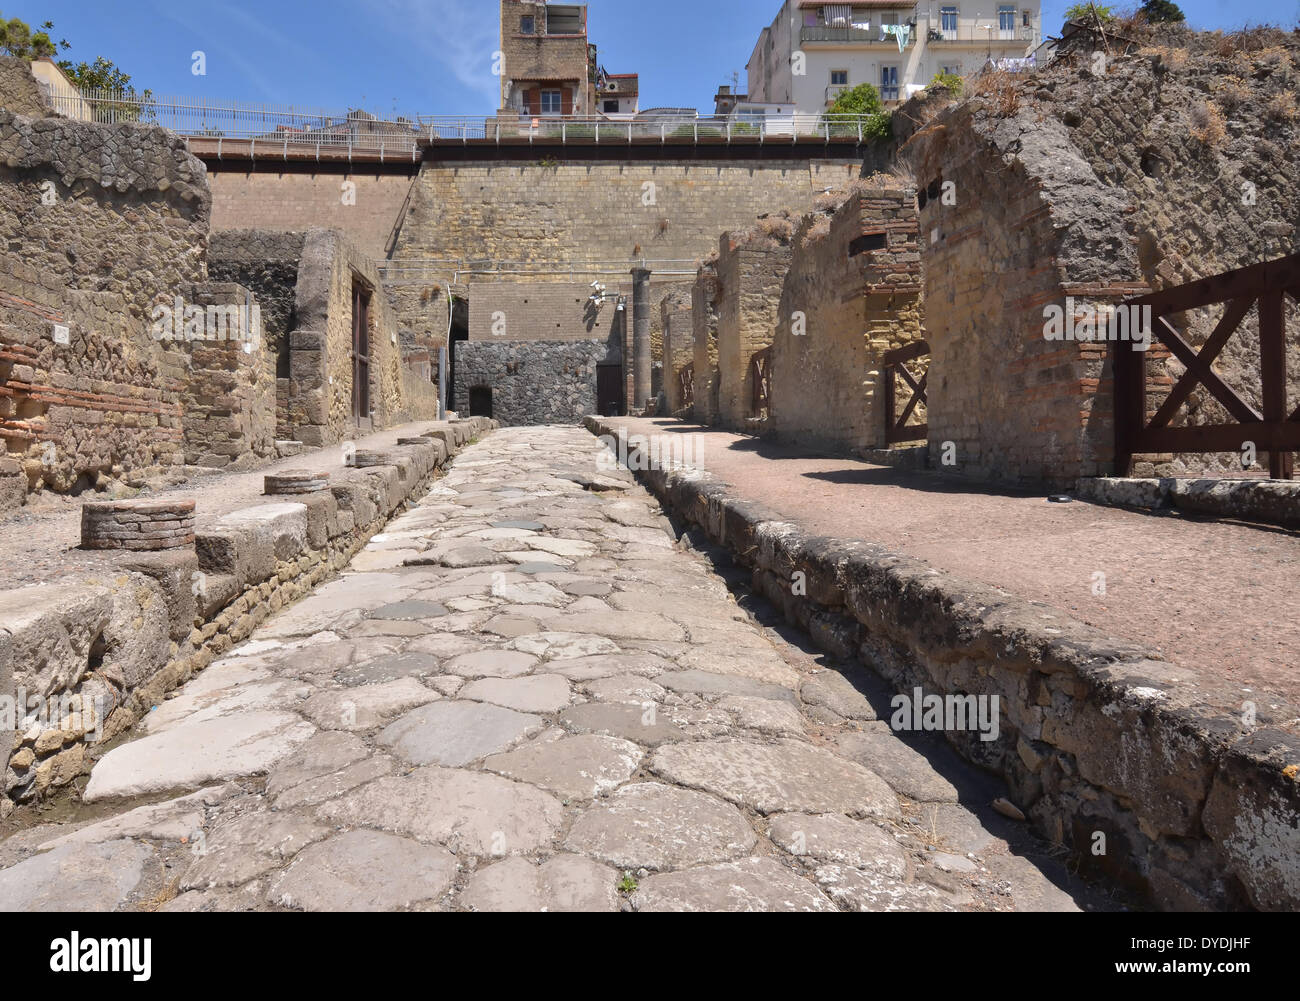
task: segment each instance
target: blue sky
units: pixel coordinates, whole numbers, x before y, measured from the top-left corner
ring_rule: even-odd
[[[72,42],[71,56],[89,61],[104,54],[157,94],[291,104],[334,110],[360,106],[377,113],[482,114],[495,108],[496,80],[491,74],[492,55],[498,47],[498,0],[318,0],[314,3],[283,0],[0,0],[0,11],[33,24],[54,20],[57,35]],[[745,66],[760,30],[774,18],[781,0],[590,0],[589,29],[609,72],[640,72],[642,105],[711,108],[714,91],[737,73],[745,85]],[[1230,29],[1261,22],[1294,24],[1300,13],[1300,0],[1184,0],[1179,4],[1195,27]],[[1045,23],[1052,34],[1058,29],[1068,0],[1045,0]],[[191,54],[200,49],[207,55],[207,76],[192,75]]]

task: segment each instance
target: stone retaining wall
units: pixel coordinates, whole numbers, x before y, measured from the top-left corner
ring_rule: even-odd
[[[492,391],[492,417],[507,427],[559,423],[573,424],[597,409],[597,366],[611,359],[618,360],[617,347],[607,339],[568,341],[463,342],[456,345],[455,407],[458,414],[471,414],[471,392],[480,386]]]
[[[0,594],[0,818],[12,812],[16,804],[33,803],[89,773],[96,751],[128,729],[169,693],[245,638],[272,614],[297,600],[344,565],[397,513],[425,493],[449,458],[469,441],[497,427],[491,420],[469,420],[431,426],[425,444],[393,447],[389,464],[333,476],[329,491],[237,511],[198,527],[194,546],[169,552],[104,554],[103,572]],[[15,707],[20,695],[37,720],[14,731]]]
[[[1248,707],[1217,704],[1187,682],[1184,668],[1154,658],[1137,644],[1110,638],[1049,608],[949,574],[866,541],[814,538],[776,513],[728,495],[726,485],[699,471],[651,470],[640,477],[672,513],[752,570],[754,586],[834,657],[860,659],[901,691],[1000,697],[1000,737],[986,744],[975,732],[948,730],[946,736],[962,755],[1007,780],[1010,797],[1040,832],[1069,851],[1081,872],[1140,891],[1161,909],[1230,909],[1295,910],[1300,902],[1300,739],[1286,729],[1300,707],[1273,702]],[[589,417],[586,424],[595,435],[616,435],[614,425]],[[1103,835],[1105,854],[1093,852]]]

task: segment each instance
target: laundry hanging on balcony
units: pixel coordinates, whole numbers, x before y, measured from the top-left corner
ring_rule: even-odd
[[[882,33],[881,41],[886,40],[890,35],[896,38],[900,54],[904,51],[910,37],[911,26],[908,24],[887,24],[881,26]]]
[[[852,6],[848,4],[829,4],[823,6],[823,18],[827,26],[846,26],[851,22],[852,14]]]

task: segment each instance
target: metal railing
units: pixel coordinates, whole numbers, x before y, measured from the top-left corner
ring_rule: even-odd
[[[928,45],[958,44],[969,45],[990,43],[995,46],[1021,42],[1026,48],[1037,39],[1034,28],[1021,25],[1011,29],[1003,29],[995,23],[990,26],[985,22],[986,27],[978,24],[960,24],[954,29],[944,29],[936,23],[921,25],[918,30],[920,37],[924,37]]]
[[[800,38],[802,43],[817,42],[824,42],[887,45],[897,49],[898,41],[896,36],[884,33],[880,27],[865,28],[845,27],[813,26],[801,28]],[[904,43],[905,47],[913,45],[918,37],[914,28]]]
[[[160,126],[191,140],[191,148],[206,154],[276,158],[367,155],[382,158],[417,158],[423,149],[451,143],[610,144],[660,143],[665,144],[795,143],[800,141],[863,142],[867,121],[854,115],[792,114],[737,118],[700,117],[698,112],[677,110],[643,114],[631,119],[593,115],[542,116],[513,111],[492,116],[426,115],[385,120],[360,110],[335,112],[289,105],[264,105],[188,98],[143,96],[136,93],[87,91],[78,96],[53,96],[48,99],[55,112],[104,124],[136,123]]]
[[[417,123],[407,120],[386,121],[360,110],[337,113],[291,105],[261,105],[238,102],[174,97],[146,97],[136,93],[88,90],[77,96],[51,96],[50,105],[58,113],[107,125],[130,123],[160,126],[184,137],[220,143],[227,140],[240,144],[262,144],[269,152],[280,146],[302,149],[353,150],[364,152],[386,151],[395,156],[412,154],[422,146]]]

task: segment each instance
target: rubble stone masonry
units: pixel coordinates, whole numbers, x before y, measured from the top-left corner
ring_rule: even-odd
[[[171,301],[180,289],[203,283],[209,205],[203,165],[185,151],[183,142],[160,129],[129,125],[107,127],[55,118],[26,118],[4,108],[0,113],[0,426],[7,456],[0,460],[0,506],[20,505],[31,490],[73,491],[101,487],[113,479],[131,479],[181,462],[180,371],[148,332],[153,302]]]
[[[785,440],[841,452],[884,446],[884,415],[883,354],[921,339],[921,285],[915,190],[883,175],[856,183],[829,212],[805,217],[794,239],[793,260],[782,290],[772,350],[772,406],[766,430]]]
[[[694,351],[694,420],[702,424],[711,424],[716,420],[719,408],[718,315],[716,305],[719,291],[716,256],[702,263],[692,288],[692,316]]]
[[[1103,343],[1046,341],[1044,308],[1073,298],[1079,312],[1294,252],[1300,203],[1294,163],[1284,153],[1298,138],[1293,77],[1300,63],[1300,42],[1286,32],[1262,29],[1229,37],[1182,32],[1152,32],[1149,41],[1112,54],[1075,51],[1022,81],[990,77],[971,98],[941,111],[923,126],[905,151],[923,193],[920,223],[926,275],[926,330],[934,352],[930,384],[931,464],[936,465],[946,442],[956,444],[957,473],[1016,483],[1070,486],[1079,478],[1112,473],[1114,436],[1109,347]],[[1256,320],[1250,316],[1214,368],[1257,406],[1260,387]],[[1138,475],[1176,475],[1227,468],[1237,457],[1158,455],[1137,464]],[[1183,368],[1160,349],[1149,354],[1149,406],[1157,407]],[[1221,423],[1224,413],[1209,393],[1194,393],[1176,423]],[[1201,311],[1184,318],[1189,342],[1203,345],[1222,311]],[[1292,395],[1300,399],[1300,377],[1292,375]],[[1293,365],[1300,362],[1300,346],[1291,346]]]
[[[717,300],[718,404],[717,423],[736,429],[745,429],[746,422],[761,417],[753,408],[754,381],[751,360],[756,353],[770,346],[778,318],[781,288],[792,257],[787,234],[782,234],[784,242],[756,230],[724,233],[721,238],[717,269],[719,292]]]

